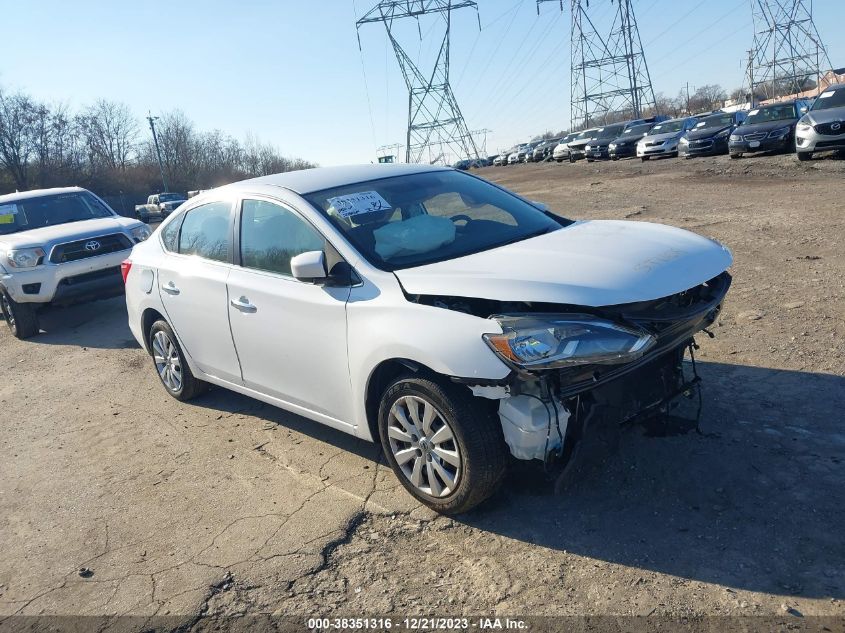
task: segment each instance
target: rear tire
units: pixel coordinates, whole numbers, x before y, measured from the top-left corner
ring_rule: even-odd
[[[803,162],[806,161],[812,160],[813,154],[812,152],[797,152],[797,156],[798,160]]]
[[[735,160],[738,159],[742,158],[743,154],[741,153],[731,153],[730,156],[730,158]]]
[[[509,453],[502,434],[501,422],[492,410],[472,396],[466,388],[412,375],[398,377],[385,391],[381,400],[378,416],[379,435],[386,458],[397,477],[409,493],[428,507],[440,513],[455,514],[466,512],[491,496],[499,486],[506,471]]]
[[[194,377],[186,361],[175,334],[167,322],[163,320],[158,320],[151,326],[149,334],[149,347],[153,362],[162,384],[170,395],[180,401],[188,401],[208,390],[208,384]]]
[[[13,336],[21,340],[29,338],[39,333],[39,322],[35,304],[29,303],[19,303],[13,300],[9,294],[4,290],[0,290],[0,309]]]

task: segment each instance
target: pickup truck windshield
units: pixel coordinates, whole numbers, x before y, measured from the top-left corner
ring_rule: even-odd
[[[159,201],[162,202],[183,201],[186,199],[183,195],[175,193],[166,193],[162,194],[159,194]]]
[[[97,218],[114,217],[114,212],[92,195],[86,192],[70,192],[72,193],[57,194],[26,198],[12,202],[0,202],[0,235],[10,234],[37,228]]]
[[[437,171],[362,182],[308,194],[304,197],[325,216],[369,262],[383,270],[397,270],[460,257],[555,231],[571,222],[562,219],[556,220],[526,201],[478,178],[455,171]]]

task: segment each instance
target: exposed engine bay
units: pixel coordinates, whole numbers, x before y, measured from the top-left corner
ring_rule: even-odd
[[[595,364],[583,362],[547,369],[534,369],[513,365],[511,374],[503,380],[479,384],[471,379],[452,379],[468,386],[476,396],[499,401],[498,410],[505,439],[514,457],[523,460],[541,460],[549,470],[561,471],[572,467],[584,440],[602,429],[617,428],[652,416],[666,413],[680,396],[698,399],[698,415],[700,411],[700,380],[695,367],[695,335],[702,331],[713,337],[707,329],[717,318],[731,282],[731,276],[726,272],[698,286],[664,298],[622,305],[594,307],[530,303],[513,304],[482,299],[435,296],[410,296],[412,301],[489,318],[511,313],[590,315],[648,335],[651,339],[647,351],[619,362],[605,359]],[[688,351],[691,363],[684,362]]]

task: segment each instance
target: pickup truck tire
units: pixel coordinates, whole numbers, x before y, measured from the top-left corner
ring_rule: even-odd
[[[19,303],[14,301],[5,290],[0,290],[0,308],[11,332],[16,338],[23,340],[38,334],[39,330],[39,322],[35,304],[27,303]]]
[[[415,375],[397,377],[385,391],[381,399],[378,416],[378,429],[386,459],[399,480],[411,495],[433,510],[447,515],[466,512],[491,496],[501,483],[507,468],[509,453],[503,437],[501,423],[494,411],[471,395],[467,388]]]
[[[166,321],[158,320],[151,326],[149,334],[149,347],[154,364],[162,384],[170,395],[180,401],[188,401],[207,391],[209,384],[198,379],[192,374],[174,332]]]

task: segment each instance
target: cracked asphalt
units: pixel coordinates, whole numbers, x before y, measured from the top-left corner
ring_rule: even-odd
[[[791,157],[737,161],[720,158],[697,161],[521,166],[478,172],[575,218],[601,217],[659,221],[696,230],[726,242],[736,254],[735,283],[713,340],[701,340],[700,367],[705,386],[700,435],[679,418],[664,427],[628,430],[618,452],[561,496],[537,469],[514,467],[499,495],[475,512],[452,519],[436,516],[413,502],[382,462],[377,447],[248,398],[217,389],[188,404],[174,401],[161,389],[149,359],[130,336],[122,298],[45,312],[42,335],[22,343],[0,329],[0,624],[15,615],[173,616],[189,630],[199,615],[274,614],[297,615],[558,615],[565,614],[845,616],[843,469],[845,390],[845,275],[842,161],[798,165]]]

